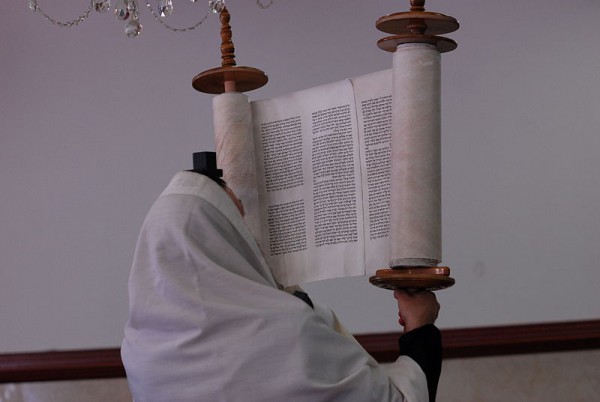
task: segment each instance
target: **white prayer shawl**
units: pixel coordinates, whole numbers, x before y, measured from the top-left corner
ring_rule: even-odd
[[[392,401],[427,402],[428,398],[425,374],[411,358],[404,357],[385,367],[381,366],[355,341],[335,330],[337,320],[331,311],[316,304],[314,311],[303,301],[279,289],[258,247],[229,196],[214,181],[193,172],[179,172],[154,204],[144,221],[138,241],[129,283],[130,313],[122,346],[122,356],[132,394],[136,402],[197,402],[242,401],[247,402]]]

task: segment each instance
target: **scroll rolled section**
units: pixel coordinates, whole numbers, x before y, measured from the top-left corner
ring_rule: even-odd
[[[258,203],[258,197],[253,130],[251,109],[247,96],[241,93],[224,93],[213,98],[213,110],[217,159],[218,164],[224,173],[223,178],[236,195],[242,202],[245,212],[245,220],[255,238],[260,238],[260,225]]]
[[[440,125],[440,53],[433,45],[420,43],[401,44],[394,55],[393,84],[392,138],[390,216],[390,266],[435,266],[441,261],[441,150]]]

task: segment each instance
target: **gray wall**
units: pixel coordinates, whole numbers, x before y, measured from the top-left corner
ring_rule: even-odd
[[[59,29],[28,9],[24,0],[5,7],[0,20],[0,352],[118,346],[127,312],[126,281],[137,234],[145,213],[175,171],[191,167],[191,151],[213,149],[211,96],[193,91],[190,79],[199,72],[220,65],[218,19],[213,15],[195,32],[184,34],[169,33],[142,7],[143,34],[135,39],[125,38],[120,23],[110,14],[93,14],[76,29]],[[438,294],[443,307],[439,322],[443,328],[599,318],[600,213],[597,209],[600,199],[600,44],[600,2],[589,0],[475,1],[427,2],[428,9],[457,17],[463,26],[451,36],[460,44],[457,50],[443,56],[443,172],[444,256],[458,285]],[[230,0],[238,64],[261,68],[271,77],[269,85],[248,95],[255,100],[391,67],[391,55],[376,48],[375,43],[383,35],[373,27],[377,17],[408,8],[402,1],[277,0],[272,8],[261,11],[253,1]],[[306,286],[315,297],[333,307],[352,332],[397,331],[395,303],[389,292],[373,288],[363,277],[327,281]],[[205,4],[177,1],[173,25],[191,25],[203,16]],[[47,12],[64,20],[76,17],[87,2],[38,1]]]

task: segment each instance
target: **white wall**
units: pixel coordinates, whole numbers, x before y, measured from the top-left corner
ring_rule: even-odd
[[[137,233],[147,209],[175,171],[191,167],[191,152],[213,149],[211,96],[195,92],[190,86],[193,75],[220,64],[218,19],[212,15],[197,31],[185,34],[170,33],[157,24],[144,6],[142,12],[143,34],[135,39],[126,38],[113,15],[93,14],[76,29],[60,29],[28,10],[25,0],[5,5],[0,23],[0,352],[118,346],[127,312],[126,282]],[[451,267],[458,285],[438,294],[443,306],[439,323],[443,328],[598,318],[599,312],[600,213],[597,209],[600,199],[600,23],[600,3],[590,0],[477,1],[427,2],[427,9],[452,15],[461,21],[461,29],[450,36],[460,44],[456,51],[443,55],[443,197],[445,263]],[[374,28],[374,21],[384,14],[406,10],[408,1],[277,0],[272,8],[261,11],[253,1],[229,0],[238,64],[261,68],[271,77],[269,85],[248,95],[255,100],[391,67],[391,55],[378,49],[374,43],[384,35]],[[351,330],[364,333],[397,330],[395,304],[389,292],[373,288],[363,277],[328,281],[307,286],[313,296],[332,306]],[[87,1],[38,1],[47,12],[66,20],[78,16]],[[175,1],[176,25],[191,25],[203,15],[204,4]]]

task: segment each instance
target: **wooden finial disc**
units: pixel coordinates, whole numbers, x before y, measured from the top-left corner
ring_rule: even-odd
[[[456,41],[436,35],[444,34],[456,31],[459,27],[458,21],[454,18],[443,14],[425,11],[424,6],[425,0],[410,0],[411,7],[410,11],[396,13],[381,17],[377,20],[376,25],[378,29],[384,32],[395,35],[380,39],[377,44],[380,49],[391,52],[395,52],[398,46],[405,43],[428,43],[434,45],[440,53],[448,52],[454,50],[457,46]]]
[[[455,284],[455,280],[449,276],[450,272],[449,267],[430,267],[424,268],[416,267],[414,268],[384,269],[377,270],[375,275],[369,278],[369,282],[378,287],[391,290],[402,289],[412,291],[422,290],[433,291],[444,289],[450,287]]]
[[[245,92],[260,88],[268,82],[268,76],[262,71],[253,67],[237,66],[230,67],[219,67],[205,71],[195,76],[192,82],[193,88],[201,92],[212,94],[220,94],[226,92],[226,82],[235,82],[236,92]]]
[[[456,49],[457,43],[451,39],[439,36],[415,34],[405,34],[396,36],[384,37],[377,42],[377,46],[381,49],[390,52],[395,52],[399,45],[407,43],[428,43],[434,45],[441,54]]]
[[[376,21],[376,26],[380,31],[394,35],[398,35],[411,32],[410,25],[416,20],[421,20],[425,25],[425,30],[423,33],[430,35],[441,35],[453,32],[459,29],[459,23],[455,18],[442,14],[424,11],[416,12],[400,12],[381,17]]]

